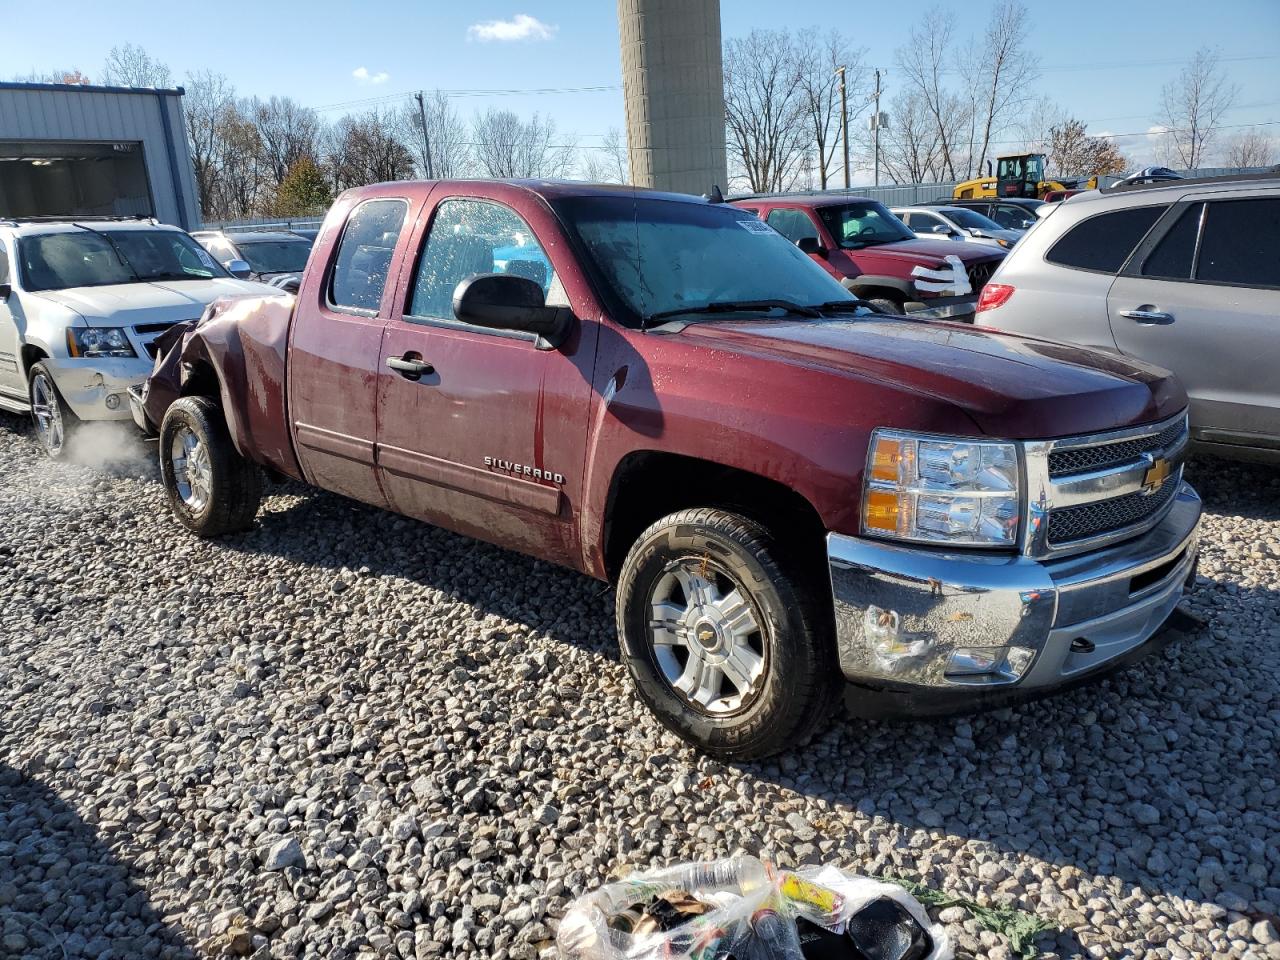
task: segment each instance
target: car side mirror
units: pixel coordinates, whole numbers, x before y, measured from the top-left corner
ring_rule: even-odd
[[[567,308],[547,306],[542,287],[533,280],[516,275],[491,273],[474,276],[459,282],[453,296],[453,309],[456,318],[462,322],[492,329],[529,332],[537,336],[536,346],[540,349],[551,349],[559,346],[568,334],[571,316]]]
[[[296,276],[291,276],[278,284],[278,287],[283,291],[295,295],[300,291],[300,277]]]
[[[822,257],[827,257],[827,250],[822,245],[817,237],[812,236],[800,237],[796,242],[796,245],[804,254]]]
[[[12,288],[9,283],[5,282],[6,283],[0,283],[0,302],[7,302],[11,296]]]
[[[240,279],[248,279],[252,273],[252,269],[248,263],[241,259],[232,259],[224,263],[224,266],[233,277]]]
[[[931,233],[943,235],[951,235],[953,230],[945,224],[937,224],[931,229]]]

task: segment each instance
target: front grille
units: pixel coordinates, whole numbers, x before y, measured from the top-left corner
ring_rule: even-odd
[[[1170,448],[1179,440],[1186,430],[1186,423],[1180,418],[1158,435],[1109,444],[1053,451],[1049,455],[1048,463],[1050,478],[1058,478],[1110,467],[1138,459],[1145,453],[1160,453]]]
[[[162,322],[142,324],[135,326],[134,330],[139,334],[145,335],[146,334],[162,332],[173,326],[175,322],[179,321]]]
[[[1181,468],[1174,471],[1155,493],[1137,492],[1109,499],[1053,511],[1049,515],[1048,540],[1051,545],[1058,545],[1099,535],[1137,524],[1153,516],[1170,502],[1181,484]]]
[[[980,292],[995,271],[995,263],[979,263],[969,268],[967,273],[970,284],[975,292]]]
[[[158,344],[154,340],[145,344],[144,348],[150,358],[154,360],[158,354],[159,350]]]

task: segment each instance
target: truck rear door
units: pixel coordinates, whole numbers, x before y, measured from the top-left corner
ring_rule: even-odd
[[[305,284],[300,293],[290,339],[288,372],[291,421],[296,451],[307,481],[314,485],[383,507],[388,506],[378,482],[375,466],[376,407],[378,374],[381,364],[381,342],[394,282],[392,267],[400,262],[401,236],[412,221],[409,199],[375,198],[358,203],[348,215],[340,236],[335,241],[321,235],[320,241],[336,245],[336,252],[329,256],[321,249],[313,260],[314,269],[325,269],[325,275]]]
[[[423,216],[383,341],[377,388],[379,416],[377,455],[382,485],[394,510],[556,562],[577,564],[582,550],[576,532],[582,484],[597,323],[581,321],[558,350],[537,349],[533,335],[475,327],[456,320],[451,301],[458,283],[472,275],[507,272],[525,276],[542,284],[548,303],[569,304],[557,267],[575,267],[556,218],[540,201],[514,206],[492,200],[493,184],[451,186],[451,195],[431,198],[434,205],[429,221]]]

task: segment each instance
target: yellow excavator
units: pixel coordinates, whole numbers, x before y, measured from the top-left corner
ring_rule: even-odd
[[[953,191],[953,199],[1008,198],[1021,198],[1044,199],[1055,192],[1096,189],[1098,180],[1096,175],[1087,179],[1058,179],[1048,180],[1044,178],[1045,154],[1024,154],[998,157],[995,177],[976,178],[958,184]]]

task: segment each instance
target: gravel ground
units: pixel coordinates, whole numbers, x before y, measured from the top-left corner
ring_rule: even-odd
[[[114,464],[54,466],[39,457],[24,421],[0,414],[0,957],[253,956],[533,957],[546,947],[570,897],[632,866],[747,852],[789,863],[827,861],[862,872],[911,876],[984,902],[1012,903],[1058,926],[1037,942],[1048,956],[1280,958],[1280,801],[1276,765],[1280,701],[1280,473],[1250,466],[1193,463],[1193,477],[1208,500],[1201,578],[1189,606],[1209,624],[1121,675],[1048,701],[965,719],[877,724],[842,719],[807,749],[771,763],[735,766],[704,759],[661,730],[636,703],[615,653],[611,593],[593,580],[336,498],[277,486],[253,533],[210,544],[184,535],[169,517],[148,447],[123,435],[102,442]],[[965,953],[1009,958],[1008,943],[952,909],[943,913]]]

